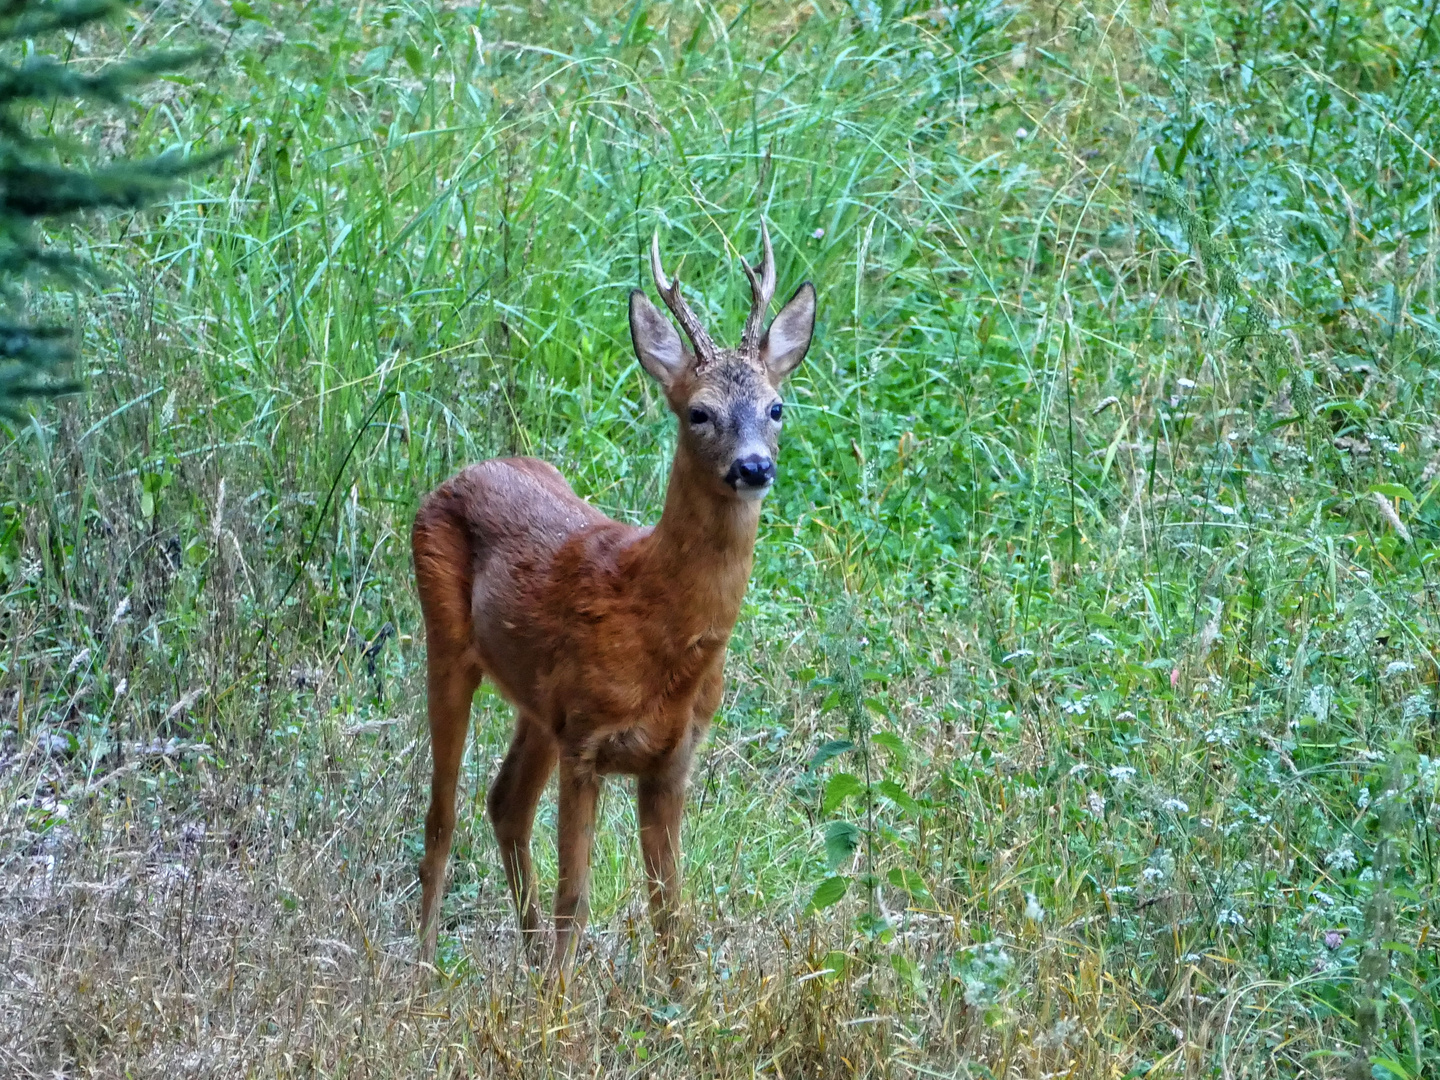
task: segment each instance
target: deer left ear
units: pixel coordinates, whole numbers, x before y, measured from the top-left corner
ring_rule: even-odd
[[[759,347],[759,355],[772,383],[777,385],[797,367],[806,355],[812,339],[816,310],[816,293],[813,285],[807,281],[801,286],[775,317]]]

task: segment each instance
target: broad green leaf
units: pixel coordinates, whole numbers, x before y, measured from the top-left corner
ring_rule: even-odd
[[[833,871],[851,858],[858,847],[861,837],[859,829],[853,824],[843,821],[832,821],[827,825],[825,835],[825,847],[827,868]]]
[[[893,781],[885,780],[876,785],[877,792],[894,803],[907,813],[917,817],[923,815],[923,809],[915,799],[898,784]]]
[[[1373,493],[1379,494],[1389,498],[1398,498],[1412,503],[1416,502],[1416,497],[1405,485],[1396,483],[1378,483],[1371,485],[1369,490]]]
[[[848,739],[830,740],[820,746],[812,757],[809,767],[812,770],[817,770],[830,760],[852,749],[855,745]]]
[[[827,879],[818,886],[814,892],[807,908],[811,912],[823,910],[837,903],[846,893],[849,882],[847,878],[839,876],[834,876]]]
[[[850,773],[840,772],[831,777],[826,786],[822,806],[824,812],[829,813],[842,803],[846,798],[864,792],[864,785],[857,777]]]
[[[874,733],[871,737],[871,741],[891,753],[899,765],[903,765],[908,759],[908,748],[897,733],[886,731]]]
[[[930,899],[930,894],[922,877],[915,871],[899,868],[893,868],[888,875],[888,880],[894,886],[904,891],[912,897],[920,899]]]

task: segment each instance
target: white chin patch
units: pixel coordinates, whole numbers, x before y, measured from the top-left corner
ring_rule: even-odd
[[[761,501],[773,486],[772,482],[760,487],[755,487],[743,484],[738,484],[735,489],[738,497],[745,501]]]

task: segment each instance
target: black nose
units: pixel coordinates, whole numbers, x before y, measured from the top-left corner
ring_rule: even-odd
[[[775,464],[769,457],[762,457],[757,455],[735,462],[734,467],[735,474],[740,482],[752,487],[758,487],[765,486],[773,480],[775,475]]]

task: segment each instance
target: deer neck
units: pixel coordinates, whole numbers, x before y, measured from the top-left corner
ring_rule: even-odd
[[[684,623],[689,637],[718,635],[723,643],[736,621],[749,580],[759,520],[760,502],[739,499],[696,458],[681,441],[674,458],[662,517],[648,539],[645,562],[657,593],[663,594],[676,621]]]

